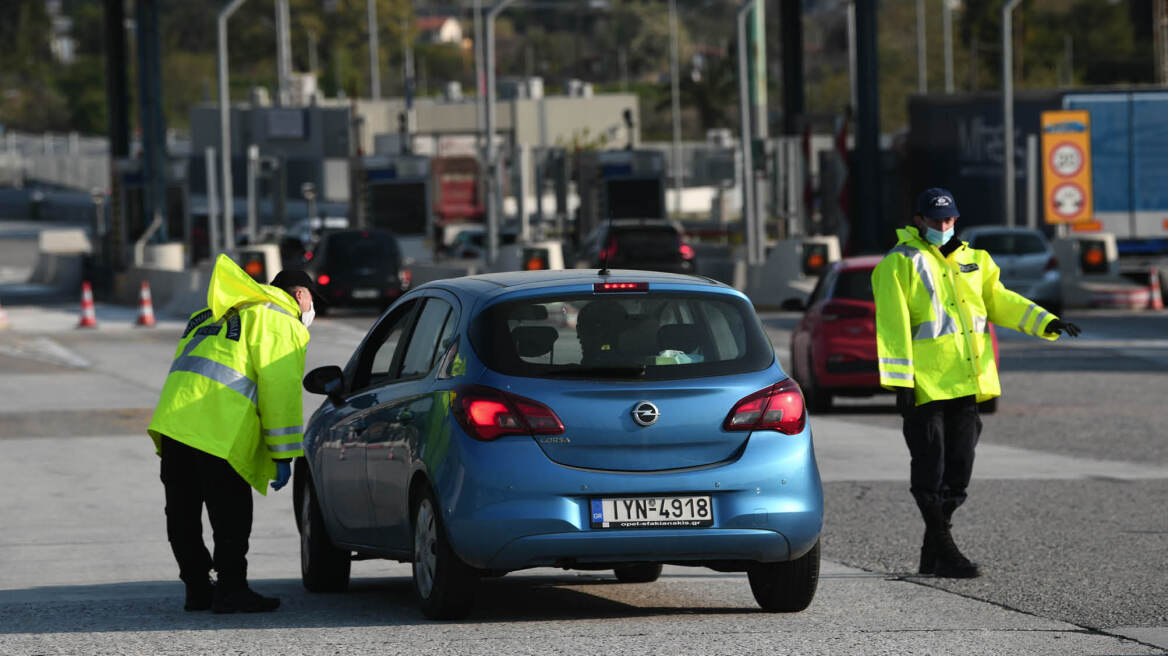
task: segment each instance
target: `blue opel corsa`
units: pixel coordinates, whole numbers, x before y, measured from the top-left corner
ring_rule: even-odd
[[[767,611],[801,611],[812,602],[818,582],[823,505],[822,490],[801,391],[784,373],[748,299],[734,289],[699,276],[634,271],[571,270],[500,273],[430,282],[404,295],[377,320],[343,370],[333,365],[312,370],[304,379],[307,391],[328,395],[308,425],[294,483],[304,586],[311,591],[338,591],[347,587],[352,559],[385,558],[413,563],[414,592],[426,617],[449,620],[470,614],[479,578],[540,566],[590,570],[612,569],[621,582],[654,582],[665,563],[746,572],[755,599]]]

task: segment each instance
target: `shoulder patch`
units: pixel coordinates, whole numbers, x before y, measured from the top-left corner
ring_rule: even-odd
[[[182,338],[186,338],[194,328],[201,324],[211,317],[213,313],[210,309],[206,309],[191,317],[186,326],[182,335]]]
[[[234,314],[227,319],[227,327],[226,338],[238,342],[241,335],[241,319],[238,314]]]
[[[961,264],[960,267],[961,272],[968,273],[979,270],[978,264],[974,263],[970,263],[966,264]]]
[[[222,328],[222,324],[218,323],[214,323],[200,328],[195,332],[195,336],[211,336],[218,335]]]

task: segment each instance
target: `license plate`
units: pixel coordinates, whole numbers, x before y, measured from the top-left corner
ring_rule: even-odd
[[[355,289],[352,293],[353,299],[367,299],[376,298],[379,292],[375,289]]]
[[[712,505],[710,496],[660,496],[654,497],[598,498],[590,499],[590,523],[592,528],[635,528],[704,527],[713,525]]]

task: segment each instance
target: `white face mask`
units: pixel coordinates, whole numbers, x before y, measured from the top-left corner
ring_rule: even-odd
[[[313,321],[315,314],[314,303],[310,301],[310,308],[302,313],[301,320],[303,324],[306,328],[310,326]]]

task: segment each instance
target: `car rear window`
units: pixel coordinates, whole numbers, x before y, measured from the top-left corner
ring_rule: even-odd
[[[617,295],[556,296],[499,303],[485,310],[472,324],[471,340],[476,352],[488,367],[503,374],[531,377],[625,378],[661,380],[741,373],[763,369],[773,363],[773,349],[752,308],[746,301],[724,295],[696,294],[644,295],[623,294]]]
[[[1014,234],[996,233],[977,235],[971,243],[972,247],[988,251],[992,255],[1023,255],[1044,253],[1046,249],[1043,240],[1035,234],[1019,233]]]
[[[680,257],[680,236],[677,231],[670,228],[661,227],[659,228],[625,228],[614,231],[617,247],[617,253],[626,254],[634,258],[665,259]]]
[[[363,267],[375,267],[379,269],[397,269],[400,257],[396,238],[388,233],[368,231],[369,232],[348,232],[329,235],[327,245],[327,255],[329,266],[334,270],[342,270]]]
[[[874,302],[874,296],[871,281],[872,269],[854,269],[839,272],[832,294],[832,298]]]

